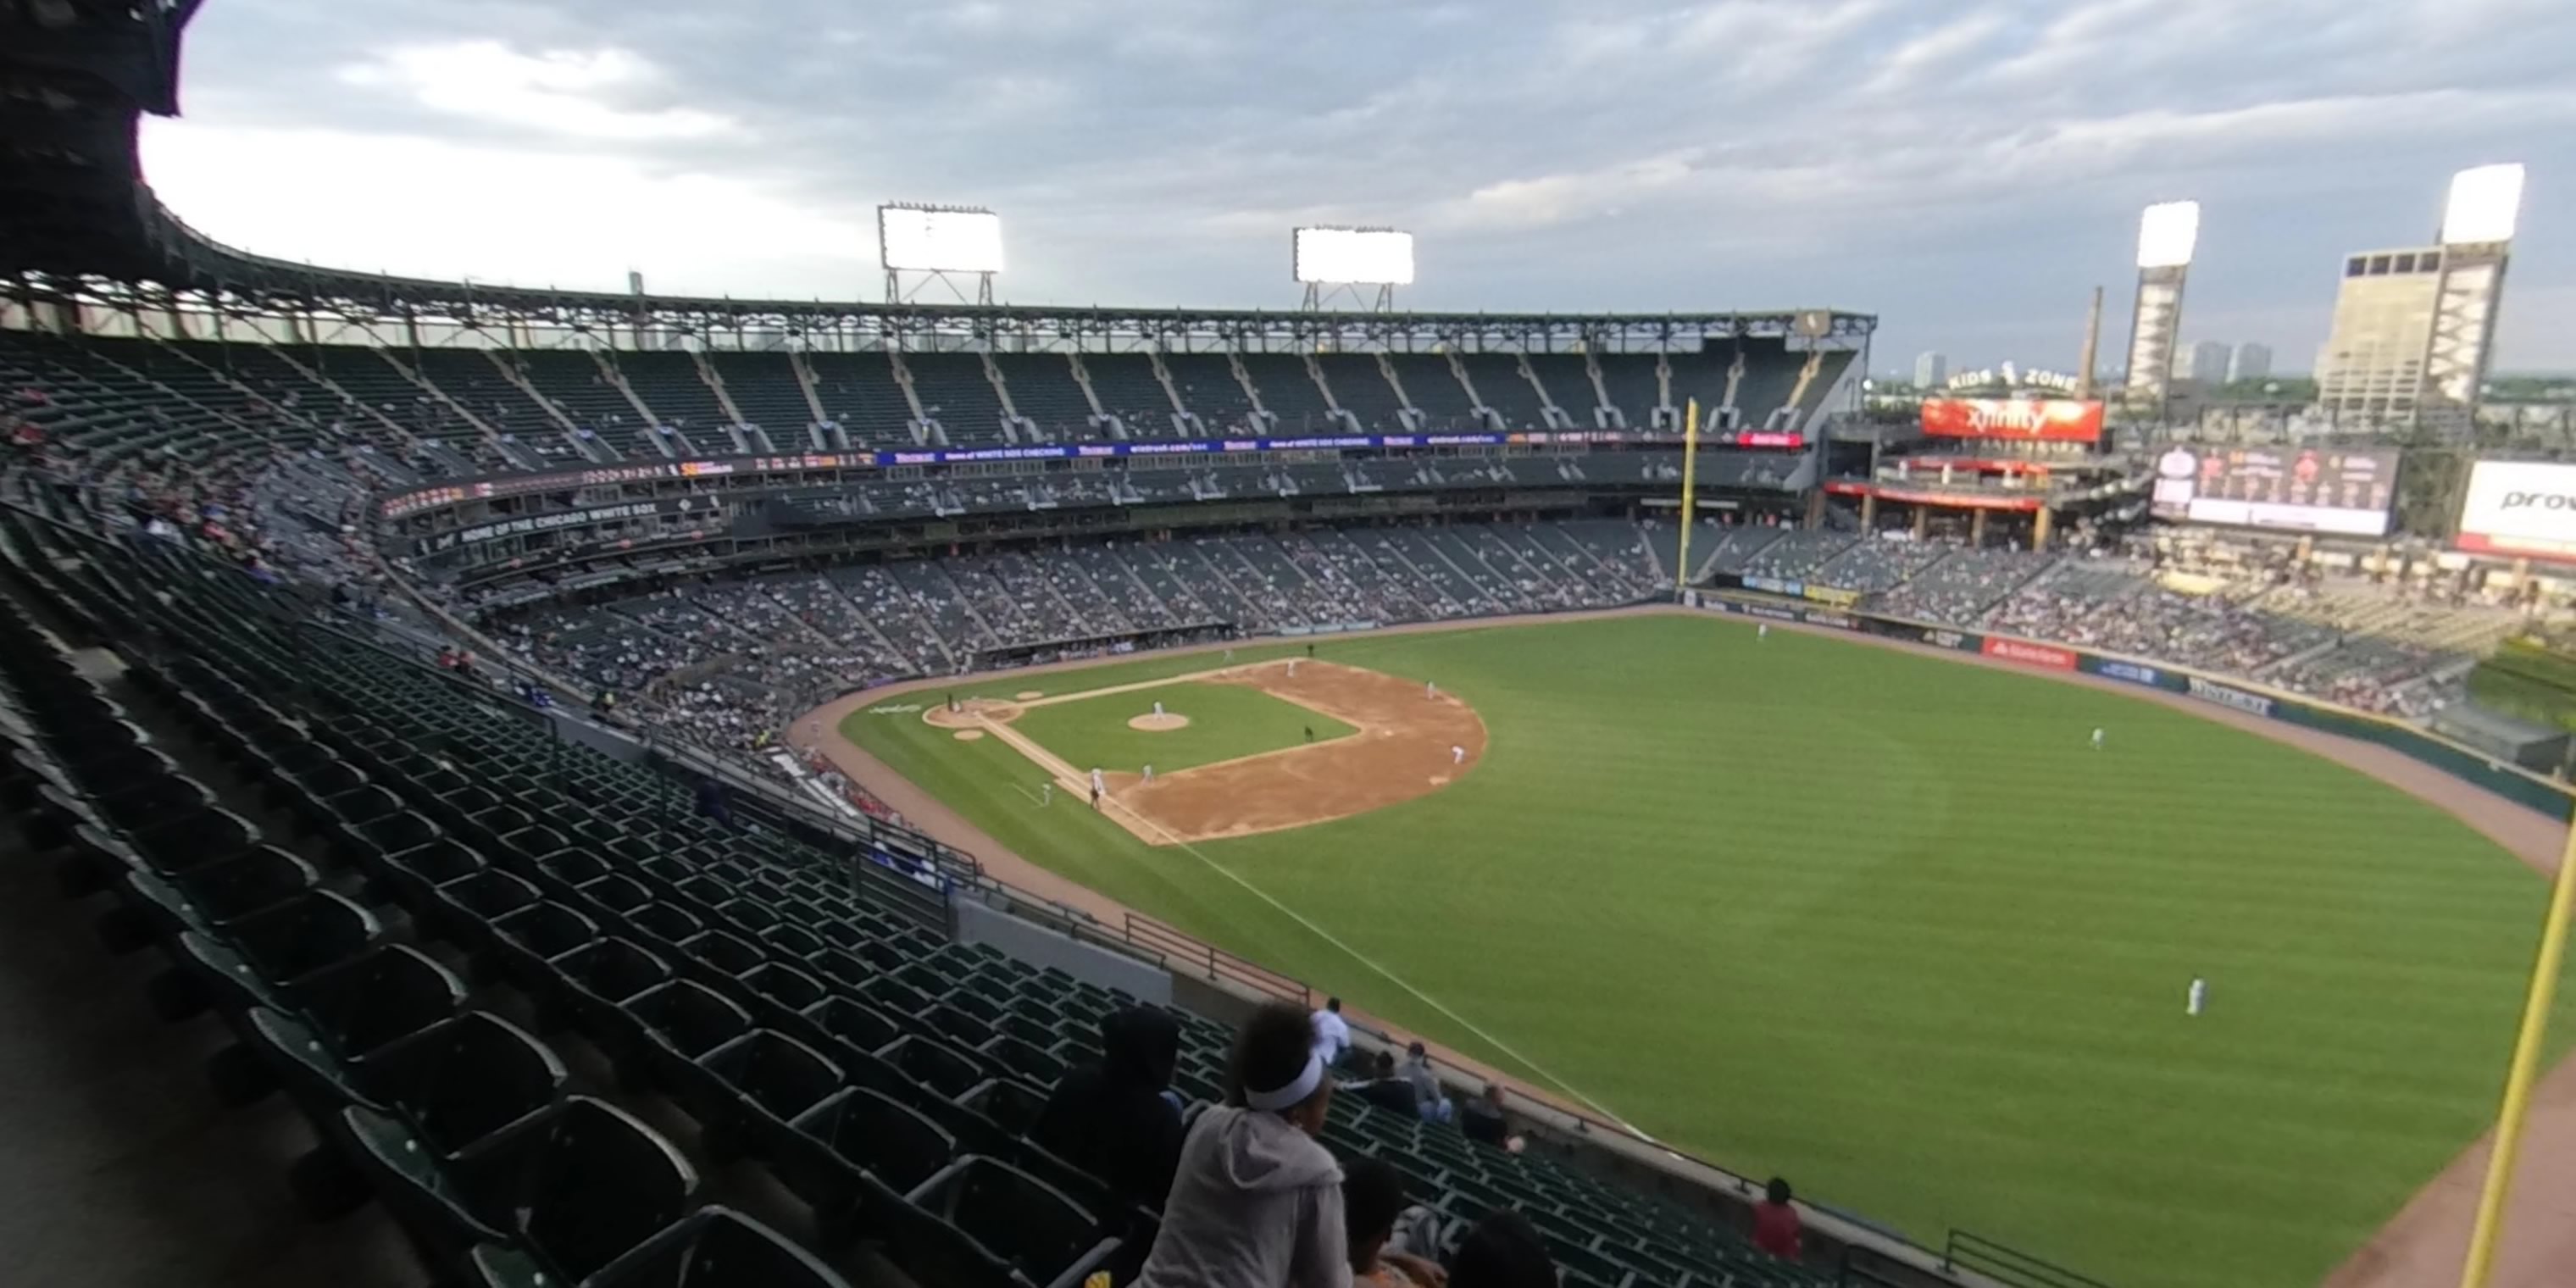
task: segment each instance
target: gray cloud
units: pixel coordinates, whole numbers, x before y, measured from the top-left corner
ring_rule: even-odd
[[[1224,0],[962,0],[929,6],[794,0],[731,7],[657,0],[463,0],[441,5],[218,0],[195,23],[185,84],[191,129],[322,129],[507,153],[611,158],[640,172],[729,182],[850,228],[846,262],[759,254],[760,227],[733,229],[751,248],[712,256],[702,236],[647,245],[643,266],[670,289],[843,295],[874,268],[870,206],[886,198],[982,202],[1004,212],[1012,249],[1005,295],[1026,300],[1242,306],[1291,303],[1286,228],[1305,219],[1389,222],[1421,233],[1420,307],[1661,309],[1831,304],[1881,313],[1880,365],[1933,346],[1965,363],[2070,361],[2085,293],[2100,282],[2122,308],[2136,209],[2149,200],[2196,196],[2206,209],[2186,336],[2269,341],[2298,366],[2321,340],[2341,252],[2427,237],[2451,169],[2517,158],[2534,170],[2501,344],[2508,365],[2576,368],[2576,209],[2550,192],[2576,165],[2576,88],[2560,66],[2576,39],[2576,7],[2559,0],[2091,0],[1714,0],[1490,0],[1483,4]],[[454,71],[453,51],[479,42],[503,53],[503,71],[549,56],[633,74],[565,76],[545,94],[495,93],[476,111],[401,74]],[[387,266],[456,271],[465,247],[400,245],[375,257]],[[525,218],[615,218],[615,211],[530,210]]]

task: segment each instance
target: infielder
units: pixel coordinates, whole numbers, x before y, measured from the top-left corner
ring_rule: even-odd
[[[1152,713],[1154,717],[1159,718],[1165,716],[1164,704],[1160,701],[1156,701],[1153,705]]]
[[[1462,765],[1466,756],[1466,752],[1462,745],[1452,745],[1453,765]]]
[[[1438,695],[1436,687],[1436,683],[1426,682],[1426,700],[1436,700]]]
[[[1091,770],[1091,804],[1096,811],[1100,808],[1105,789],[1105,781],[1103,771],[1096,767]]]
[[[2107,732],[2099,726],[2092,730],[2091,741],[2092,749],[2098,752],[2103,749]]]
[[[1150,784],[1154,778],[1154,774],[1153,767],[1149,764],[1143,766],[1142,777],[1144,783]]]
[[[1294,678],[1296,674],[1297,663],[1298,659],[1292,657],[1287,661],[1286,674],[1288,678]]]
[[[2189,986],[2187,998],[2187,1016],[2198,1017],[2205,1008],[2207,993],[2207,981],[2203,978],[2194,978]]]

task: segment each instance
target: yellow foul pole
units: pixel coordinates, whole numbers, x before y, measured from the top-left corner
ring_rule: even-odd
[[[1686,402],[1685,445],[1685,461],[1680,502],[1680,520],[1681,526],[1675,573],[1676,601],[1687,586],[1690,546],[1695,517],[1695,473],[1699,417],[1696,398]]]
[[[2571,913],[2576,911],[2576,826],[2571,828],[2553,885],[2547,916],[2508,1073],[2489,1166],[2461,1279],[2462,1288],[2486,1288],[2492,1269],[2527,1118],[2531,1088],[2537,1074],[2554,991],[2564,957]]]

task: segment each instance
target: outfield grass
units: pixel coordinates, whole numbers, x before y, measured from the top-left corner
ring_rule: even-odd
[[[1355,733],[1354,728],[1320,713],[1243,685],[1186,682],[1029,708],[1014,723],[1015,728],[1079,769],[1137,772],[1149,764],[1165,775],[1182,769],[1303,745],[1309,730],[1318,744]],[[1150,713],[1159,700],[1171,714],[1189,717],[1191,724],[1176,730],[1149,732],[1128,727],[1129,718]]]
[[[1325,645],[1324,657],[1441,685],[1478,709],[1492,738],[1479,772],[1420,801],[1310,829],[1186,847],[1148,847],[1085,810],[1037,810],[1009,785],[1041,777],[1007,746],[956,742],[912,716],[852,716],[844,731],[1028,858],[1461,1049],[1606,1106],[1643,1129],[1743,1173],[1790,1175],[1804,1193],[1937,1243],[1948,1227],[1971,1229],[2128,1288],[2310,1284],[2358,1245],[2486,1125],[2510,1041],[2544,891],[2537,876],[2463,825],[2358,773],[2243,732],[2126,696],[1876,648],[1712,619],[1651,617],[1353,640]],[[1205,667],[1203,659],[1155,659],[1042,681],[1102,685]],[[2210,1013],[2186,1020],[2183,993],[2194,975],[2211,980]]]

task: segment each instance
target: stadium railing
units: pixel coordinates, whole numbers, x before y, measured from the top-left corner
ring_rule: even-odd
[[[1222,950],[1154,920],[1129,911],[1123,919],[1127,942],[1158,952],[1166,969],[1184,969],[1212,984],[1231,983],[1263,995],[1312,1006],[1315,993],[1307,984]]]
[[[2013,1288],[2110,1288],[2106,1284],[1970,1232],[1952,1230],[1945,1244],[1942,1259],[1943,1270],[1967,1270]]]

